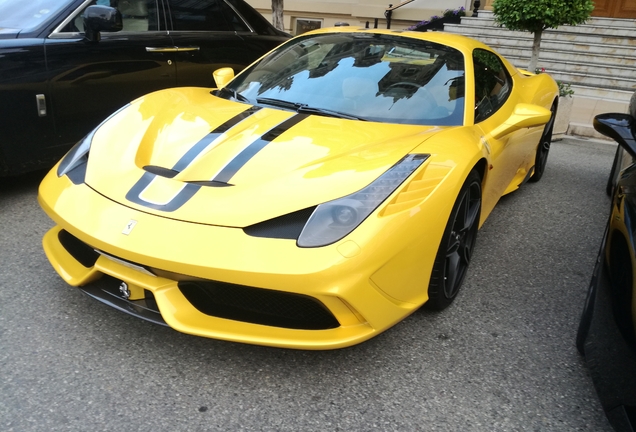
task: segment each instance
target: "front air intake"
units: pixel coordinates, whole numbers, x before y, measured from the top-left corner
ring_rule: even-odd
[[[198,310],[207,315],[243,322],[292,329],[317,330],[330,329],[339,327],[339,323],[327,308],[319,301],[309,296],[265,289],[212,281],[194,282],[193,281],[179,282],[178,287],[189,302]]]
[[[71,256],[86,268],[90,268],[94,266],[99,256],[99,254],[90,246],[80,240],[65,230],[61,230],[58,234],[58,239],[62,245]]]

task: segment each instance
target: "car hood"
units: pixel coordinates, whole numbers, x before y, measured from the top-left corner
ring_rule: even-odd
[[[0,27],[0,39],[12,39],[17,38],[19,34],[21,31],[21,29],[12,28]]]
[[[175,219],[199,223],[235,227],[243,227],[348,195],[365,187],[440,128],[431,126],[399,125],[357,121],[313,115],[301,115],[294,112],[270,108],[262,108],[221,99],[211,95],[209,89],[183,88],[165,90],[148,95],[133,102],[99,127],[93,138],[86,174],[86,183],[97,192],[125,206]]]

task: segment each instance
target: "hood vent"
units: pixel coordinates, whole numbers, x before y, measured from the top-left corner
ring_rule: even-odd
[[[180,172],[178,171],[158,166],[152,165],[147,165],[143,167],[145,171],[162,177],[171,178],[175,177]]]
[[[255,237],[297,240],[307,221],[316,207],[312,207],[301,210],[278,217],[246,227],[243,229],[246,234]]]

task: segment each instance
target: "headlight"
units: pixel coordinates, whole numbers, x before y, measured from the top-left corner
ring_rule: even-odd
[[[82,183],[85,172],[85,166],[88,160],[88,155],[94,135],[101,126],[130,105],[129,103],[112,114],[101,123],[92,131],[82,139],[65,155],[61,161],[57,171],[58,178],[64,175],[68,175],[75,184]],[[77,175],[70,174],[70,172],[79,167],[84,167]]]
[[[314,211],[302,230],[297,242],[298,247],[318,247],[331,244],[343,238],[358,226],[419,167],[431,155],[425,154],[416,154],[407,156],[397,163],[368,186],[359,191],[336,200],[319,205]]]

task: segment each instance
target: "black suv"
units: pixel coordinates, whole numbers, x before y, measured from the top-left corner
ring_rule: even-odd
[[[0,176],[16,174],[52,165],[72,145],[118,108],[141,95],[163,88],[179,86],[213,87],[212,71],[220,67],[230,66],[237,72],[279,44],[288,39],[289,35],[276,29],[257,12],[242,0],[7,0],[0,2]]]

